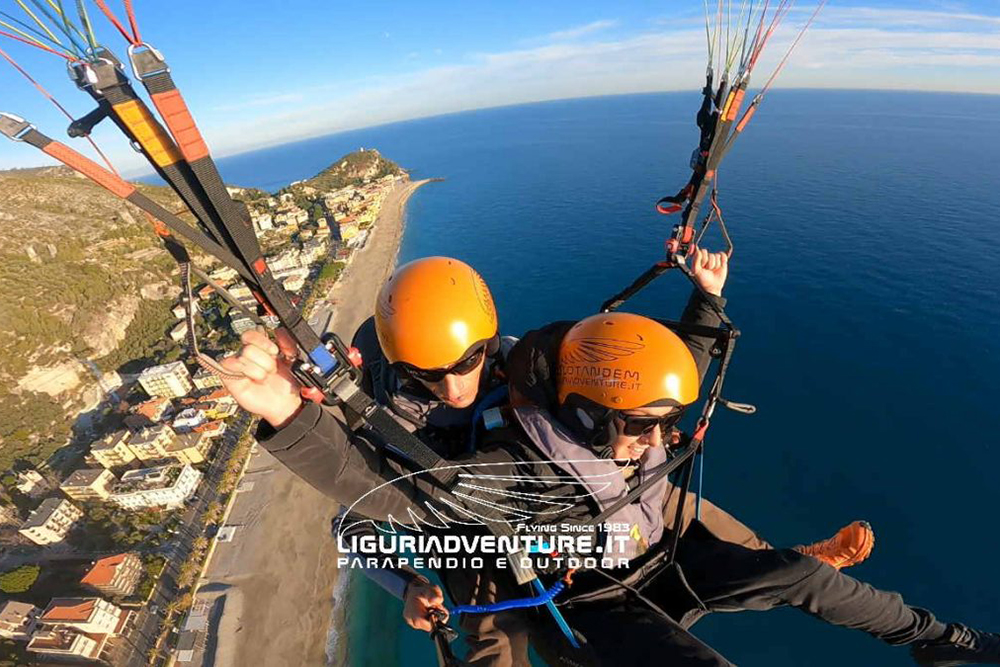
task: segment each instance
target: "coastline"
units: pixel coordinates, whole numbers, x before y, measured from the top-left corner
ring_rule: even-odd
[[[259,446],[247,467],[243,485],[254,484],[235,499],[228,524],[238,527],[234,541],[218,544],[212,562],[207,566],[196,600],[223,608],[222,617],[207,630],[210,637],[218,632],[216,650],[203,652],[201,665],[223,667],[254,664],[279,665],[310,665],[337,664],[327,651],[344,650],[335,637],[345,638],[343,627],[331,627],[335,602],[343,602],[343,582],[338,586],[335,542],[329,538],[330,521],[339,509],[335,503],[287,471]],[[334,310],[329,327],[348,341],[358,326],[373,312],[378,289],[395,266],[405,224],[406,204],[412,193],[432,179],[398,184],[387,197],[364,248],[357,251],[350,265],[326,297]],[[326,322],[330,306],[319,306],[313,314],[313,321]]]

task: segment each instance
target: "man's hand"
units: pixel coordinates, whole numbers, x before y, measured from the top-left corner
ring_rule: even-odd
[[[712,252],[699,248],[693,248],[693,253],[687,256],[690,268],[697,284],[707,293],[717,296],[721,296],[728,274],[728,267],[729,255],[725,252]]]
[[[433,624],[430,617],[431,611],[439,611],[447,621],[448,611],[444,606],[444,598],[441,588],[421,579],[415,579],[407,585],[405,593],[403,617],[407,624],[414,629],[432,632]]]
[[[265,333],[259,330],[245,331],[241,337],[243,347],[238,355],[222,360],[221,365],[226,369],[246,376],[238,379],[222,379],[223,384],[242,408],[263,418],[275,428],[280,428],[288,423],[298,412],[302,404],[300,392],[301,385],[292,373],[289,359],[295,359],[297,348],[289,334],[282,328],[275,331],[276,344],[271,342]]]

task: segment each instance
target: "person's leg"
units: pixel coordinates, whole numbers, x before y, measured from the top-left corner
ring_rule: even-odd
[[[681,540],[677,557],[689,584],[710,611],[765,610],[784,605],[792,606],[832,624],[862,630],[892,645],[938,640],[946,634],[947,628],[928,611],[907,605],[899,594],[882,591],[850,577],[823,563],[790,549],[756,551],[714,539],[697,528]]]
[[[589,646],[605,666],[628,665],[632,667],[733,667],[731,662],[669,618],[657,613],[640,602],[618,602],[613,604],[591,603],[576,605],[565,613],[571,626],[585,637]]]
[[[464,664],[476,667],[531,667],[528,655],[528,631],[523,611],[512,610],[495,614],[463,614],[458,621],[459,627],[466,633],[465,640],[469,648],[464,658]],[[489,571],[479,572],[464,570],[455,570],[441,573],[452,600],[459,604],[490,604],[500,600],[518,597],[504,586],[499,586]]]
[[[706,499],[702,499],[701,508],[701,523],[713,533],[718,539],[755,550],[771,548],[771,545],[759,537],[754,531],[725,511]],[[677,506],[680,500],[681,492],[680,488],[671,484],[667,489],[663,511],[666,531],[670,531],[674,528]],[[696,493],[687,493],[685,501],[685,506],[682,519],[682,530],[686,530],[696,515]]]
[[[796,551],[808,555],[839,569],[859,564],[868,558],[874,546],[875,536],[870,524],[863,521],[855,521],[840,529],[834,536],[811,544],[794,547]],[[727,512],[707,499],[702,498],[700,523],[719,539],[754,550],[769,549],[773,546],[761,538],[754,531]],[[681,493],[678,487],[672,485],[667,488],[663,510],[665,527],[668,531],[673,529],[676,518],[676,511]],[[697,496],[689,492],[686,497],[681,529],[686,531],[696,516]]]

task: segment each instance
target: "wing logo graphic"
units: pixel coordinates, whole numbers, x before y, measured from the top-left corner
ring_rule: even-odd
[[[512,525],[528,522],[549,523],[573,507],[607,489],[621,472],[607,460],[565,460],[578,466],[592,465],[596,472],[582,475],[561,474],[537,476],[519,473],[520,462],[487,463],[445,466],[438,469],[460,469],[459,481],[452,493],[453,497],[429,498],[419,501],[407,509],[406,516],[390,515],[385,523],[363,518],[366,501],[381,493],[397,493],[393,486],[403,483],[410,485],[414,478],[429,471],[414,472],[380,484],[357,499],[344,513],[352,519],[341,521],[336,532],[337,538],[373,527],[382,533],[395,534],[402,530],[421,533],[424,528],[443,529],[453,526],[479,526],[501,523]],[[580,486],[578,494],[553,496],[553,490],[568,483]]]
[[[629,357],[645,348],[644,343],[608,338],[583,338],[570,342],[562,353],[560,361],[564,364],[581,363],[611,363]]]

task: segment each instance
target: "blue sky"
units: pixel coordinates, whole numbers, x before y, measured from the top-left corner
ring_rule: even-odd
[[[143,38],[163,51],[215,154],[225,155],[302,138],[393,121],[483,107],[571,97],[698,88],[704,69],[706,48],[701,0],[502,2],[349,2],[289,0],[283,3],[236,0],[173,1],[134,0]],[[1000,94],[1000,3],[995,0],[831,0],[775,86],[961,91]],[[66,121],[12,69],[0,61],[0,109],[28,118],[53,137],[63,139]],[[0,43],[78,117],[90,109],[89,100],[69,83],[60,60],[0,37]],[[817,0],[800,0],[757,71],[769,72]],[[136,170],[142,162],[111,128],[103,128],[95,137],[124,171]],[[46,163],[30,148],[1,142],[0,168]],[[100,39],[121,55],[125,43],[93,9]],[[0,0],[0,11],[21,14],[14,0]],[[118,10],[120,0],[108,0]]]

